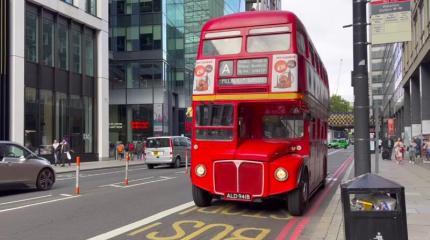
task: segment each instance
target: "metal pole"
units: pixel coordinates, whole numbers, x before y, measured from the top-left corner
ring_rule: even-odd
[[[354,68],[352,74],[352,85],[354,88],[354,94],[355,98],[354,103],[354,155],[355,159],[354,163],[355,169],[355,177],[371,171],[370,157],[369,124],[369,100],[368,89],[367,48],[367,5],[368,0],[353,0],[353,56]]]
[[[189,173],[188,172],[188,146],[185,152],[185,174]]]
[[[128,185],[129,184],[128,177],[129,159],[130,160],[129,154],[127,152],[126,156],[125,167],[125,174],[124,185]]]
[[[76,179],[75,190],[75,194],[78,195],[80,194],[79,180],[80,170],[80,157],[78,157],[80,156],[76,157],[76,177],[75,175]]]
[[[379,139],[380,130],[379,115],[380,109],[381,108],[377,107],[374,109],[375,131],[376,142],[375,147],[375,173],[379,173],[379,153],[380,155],[379,143],[380,137]]]

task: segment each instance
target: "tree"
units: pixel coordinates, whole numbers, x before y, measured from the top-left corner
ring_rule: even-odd
[[[349,102],[341,97],[340,95],[332,95],[330,99],[330,112],[334,113],[339,112],[351,112],[352,110],[352,108]]]

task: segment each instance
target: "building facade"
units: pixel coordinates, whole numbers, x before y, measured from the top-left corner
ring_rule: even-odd
[[[109,149],[108,138],[108,107],[109,91],[108,52],[108,5],[101,0],[28,0],[8,0],[10,12],[9,22],[10,26],[9,79],[9,104],[10,108],[9,121],[10,128],[9,135],[10,140],[21,143],[40,154],[48,156],[53,155],[51,146],[54,139],[60,140],[65,139],[69,142],[72,150],[84,160],[94,160],[107,158]]]
[[[110,93],[109,140],[112,146],[118,142],[138,141],[151,136],[188,134],[185,128],[186,116],[186,109],[191,106],[192,81],[195,57],[200,34],[200,29],[204,22],[213,17],[245,10],[244,0],[150,0],[143,1],[127,0],[110,0]]]
[[[8,22],[9,14],[9,1],[0,1],[0,114],[0,140],[9,140],[9,78],[8,73],[9,53],[9,26]]]
[[[281,0],[246,0],[246,11],[256,11],[275,10],[281,10]]]
[[[391,81],[387,81],[387,89],[383,103],[385,120],[389,118],[394,119],[395,136],[402,136],[405,142],[409,143],[412,137],[421,137],[430,138],[430,63],[430,2],[426,0],[412,1],[412,41],[392,46],[393,55],[396,59],[400,58],[401,64],[401,70],[395,64],[394,76]],[[384,128],[388,128],[387,123]]]

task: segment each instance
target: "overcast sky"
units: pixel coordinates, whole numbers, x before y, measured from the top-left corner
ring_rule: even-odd
[[[325,1],[317,0],[282,0],[282,9],[294,12],[301,20],[305,26],[327,70],[330,83],[330,94],[332,95],[336,93],[351,102],[353,101],[353,89],[351,86],[351,72],[353,67],[352,48],[352,28],[343,28],[341,27],[352,23],[352,0],[329,0]],[[342,58],[342,66],[339,65]]]

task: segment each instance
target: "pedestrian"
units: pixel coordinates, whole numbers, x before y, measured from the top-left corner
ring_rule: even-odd
[[[411,143],[408,148],[409,152],[408,150],[409,158],[409,163],[414,164],[416,163],[417,151],[416,153],[417,148],[415,138],[414,138],[412,142],[411,140]]]
[[[399,164],[403,159],[405,148],[403,143],[401,139],[402,138],[398,138],[394,145],[394,150],[396,163]]]
[[[425,139],[423,143],[422,149],[423,153],[423,160],[425,156],[426,160],[427,161],[428,161],[430,157],[430,149],[429,140],[427,139]]]
[[[415,149],[416,154],[416,158],[421,158],[421,148],[422,142],[420,138],[419,137],[415,137],[414,140],[416,147],[415,145],[416,151]]]
[[[68,165],[70,168],[71,164],[71,158],[70,149],[70,145],[66,139],[64,138],[62,142],[61,143],[61,162],[62,163],[61,167],[64,167],[66,159],[67,159]]]
[[[59,156],[58,157],[60,150],[60,143],[56,140],[58,139],[54,139],[54,141],[52,145],[53,149],[54,163],[54,164],[56,167],[58,163],[59,164],[58,158]]]
[[[137,159],[138,160],[142,160],[143,145],[141,141],[138,141],[136,144],[135,148]]]
[[[129,160],[134,160],[135,148],[135,146],[133,142],[130,142],[128,145]]]
[[[117,145],[117,146],[116,150],[118,155],[119,155],[121,160],[123,160],[124,156],[124,152],[125,148],[123,143],[121,142],[120,141]]]

